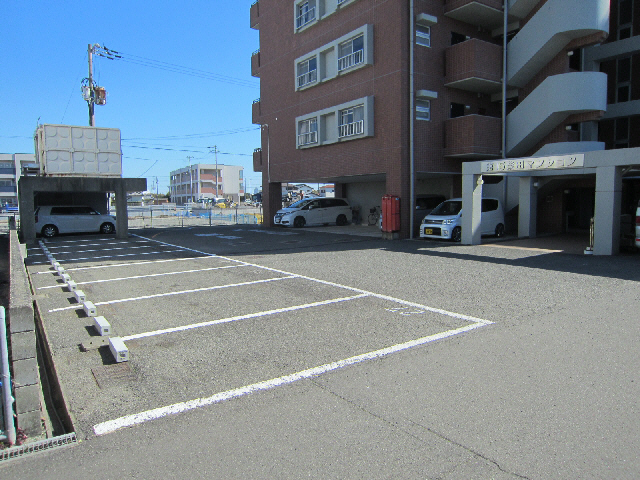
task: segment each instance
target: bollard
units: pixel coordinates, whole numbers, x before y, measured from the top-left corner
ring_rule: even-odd
[[[129,360],[129,353],[128,349],[120,337],[111,337],[109,340],[109,345],[111,352],[114,357],[115,361],[119,363],[121,362],[125,362]]]
[[[67,282],[67,288],[69,292],[73,292],[77,291],[77,283],[71,280]]]
[[[111,331],[111,327],[109,323],[104,316],[94,317],[94,327],[101,336],[110,335]]]
[[[86,300],[83,304],[83,308],[87,316],[91,316],[93,317],[97,316],[96,309],[95,305],[91,302]]]
[[[85,302],[86,298],[85,293],[81,290],[75,290],[74,293],[74,295],[79,304]]]

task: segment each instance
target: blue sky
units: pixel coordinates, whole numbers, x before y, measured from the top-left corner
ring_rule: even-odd
[[[157,176],[159,193],[168,192],[169,171],[188,165],[190,155],[193,163],[216,163],[209,147],[218,146],[218,163],[244,166],[249,192],[260,185],[260,175],[252,172],[252,151],[260,145],[259,127],[251,124],[251,103],[260,96],[259,80],[250,76],[251,53],[259,48],[258,32],[249,28],[249,9],[254,0],[213,0],[161,1],[117,0],[105,2],[7,0],[0,2],[0,16],[3,26],[0,36],[0,153],[34,153],[33,133],[38,123],[88,125],[88,108],[80,93],[81,80],[88,76],[87,47],[96,43],[119,52],[124,58],[113,60],[94,56],[94,81],[108,91],[107,105],[95,107],[96,126],[121,129],[124,177],[147,177],[149,189],[154,189]]]

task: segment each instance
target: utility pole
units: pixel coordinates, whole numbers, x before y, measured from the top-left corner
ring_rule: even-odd
[[[94,94],[93,87],[94,89],[93,80],[93,45],[89,44],[88,47],[88,59],[89,73],[88,80],[90,91],[90,100],[88,101],[89,113],[89,126],[95,126],[95,117],[94,110],[95,106],[94,99]]]
[[[187,157],[189,161],[189,168],[190,184],[190,188],[189,192],[190,198],[190,202],[193,202],[193,189],[192,174],[191,159],[194,157],[190,156],[187,156]]]
[[[95,105],[105,105],[107,92],[104,88],[94,84],[93,77],[93,57],[94,53],[99,56],[112,60],[118,58],[122,58],[118,53],[98,44],[88,44],[88,77],[82,80],[81,87],[83,98],[87,102],[89,110],[89,126],[95,126],[95,116],[94,111]]]
[[[217,145],[212,146],[214,147],[209,147],[211,150],[212,148],[215,155],[215,166],[216,164],[215,171],[215,198],[218,198],[218,192],[219,194],[218,185],[218,158],[217,156],[218,152]]]

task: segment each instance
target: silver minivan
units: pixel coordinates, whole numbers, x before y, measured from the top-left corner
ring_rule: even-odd
[[[454,198],[443,202],[432,211],[429,215],[425,216],[420,227],[420,237],[425,238],[450,239],[455,242],[459,242],[461,238],[462,198]],[[495,235],[502,238],[505,230],[504,223],[504,212],[500,200],[493,198],[483,198],[481,210],[481,235]]]
[[[88,232],[100,232],[104,234],[110,234],[115,232],[116,218],[110,215],[101,214],[88,206],[40,206],[35,211],[35,230],[45,237],[52,237],[58,234]]]
[[[276,225],[291,226],[298,228],[308,225],[336,224],[340,226],[347,225],[352,215],[351,209],[347,200],[339,198],[331,198],[317,197],[315,198],[305,198],[296,202],[285,208],[278,210],[274,217],[274,222]]]

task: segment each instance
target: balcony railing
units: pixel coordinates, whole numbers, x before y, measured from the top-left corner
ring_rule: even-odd
[[[250,10],[250,28],[255,29],[259,29],[259,1],[256,1],[251,5]]]
[[[338,59],[338,70],[341,71],[345,70],[361,63],[364,61],[364,50],[358,50],[350,54],[342,57]]]
[[[312,83],[316,82],[317,78],[317,70],[313,70],[309,72],[308,72],[297,77],[297,82],[298,88],[302,87],[311,83]]]
[[[444,156],[449,157],[456,157],[462,159],[486,159],[499,158],[501,154],[501,118],[473,114],[445,120],[445,143]]]
[[[301,146],[317,143],[317,132],[313,131],[315,132],[311,132],[300,134],[298,136],[298,145]]]
[[[298,16],[296,20],[296,25],[298,29],[301,28],[314,20],[315,20],[315,7],[314,7],[305,12]]]
[[[364,131],[364,119],[356,122],[345,124],[339,126],[339,136],[340,138],[352,136],[362,134]]]
[[[260,61],[260,50],[256,50],[256,51],[252,53],[251,60],[251,75],[255,77],[259,77]]]

